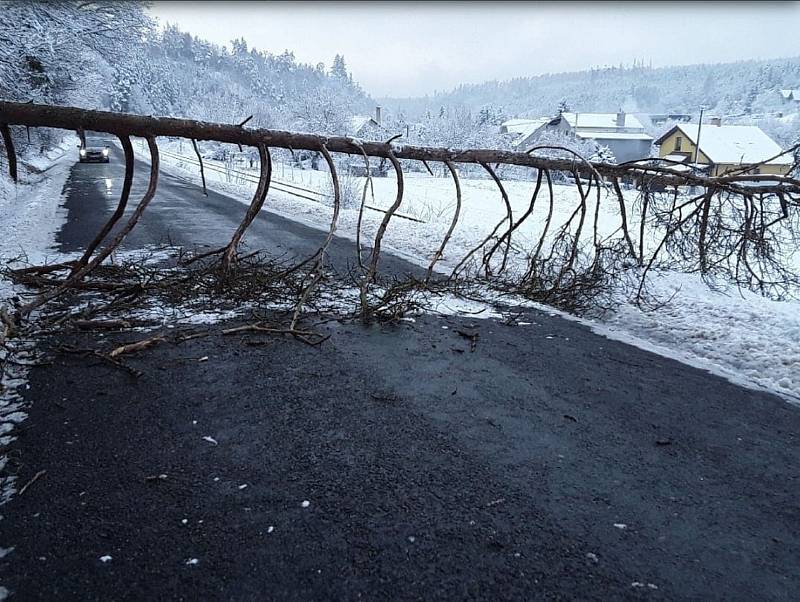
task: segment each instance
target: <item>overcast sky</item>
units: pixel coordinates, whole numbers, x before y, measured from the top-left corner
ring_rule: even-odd
[[[415,96],[452,88],[458,84],[585,69],[595,66],[652,60],[654,66],[794,56],[800,55],[800,2],[634,3],[582,3],[578,2],[518,3],[307,2],[154,2],[151,11],[163,23],[170,22],[202,38],[230,46],[231,39],[243,36],[250,46],[278,54],[289,48],[301,62],[330,66],[335,53],[343,54],[354,78],[373,96]]]

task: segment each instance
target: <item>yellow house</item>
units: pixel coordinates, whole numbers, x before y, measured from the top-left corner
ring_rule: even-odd
[[[781,147],[759,128],[755,126],[721,125],[720,119],[712,119],[710,123],[703,123],[701,128],[696,124],[677,124],[654,142],[659,146],[659,157],[688,164],[709,165],[709,175],[717,176],[735,170],[741,174],[741,168],[749,166],[748,173],[787,175],[794,162],[791,153],[776,158],[782,151]],[[700,139],[698,151],[697,144],[698,134]]]

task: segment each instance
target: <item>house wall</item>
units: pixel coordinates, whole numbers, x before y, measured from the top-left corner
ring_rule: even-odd
[[[592,139],[603,145],[608,146],[619,163],[634,160],[650,157],[651,141],[647,140],[613,139],[602,139],[603,132],[598,131],[596,136],[592,135]],[[545,131],[567,134],[573,133],[573,129],[566,120],[562,117],[553,124],[547,124],[538,129],[534,134],[529,137],[521,147],[529,147],[534,145],[535,139]],[[582,128],[581,131],[585,136],[588,132]]]
[[[758,174],[783,175],[787,175],[789,172],[790,165],[783,165],[769,164],[767,165],[760,165],[758,168]],[[743,166],[739,164],[716,164],[714,170],[714,175],[719,176],[731,171],[740,171]]]
[[[618,163],[646,158],[650,156],[651,141],[647,140],[627,139],[604,139],[598,136],[595,140],[600,144],[608,147],[614,155]]]
[[[662,142],[659,152],[659,157],[664,157],[671,154],[683,154],[689,157],[690,162],[694,162],[694,155],[696,147],[686,135],[680,131],[674,132]],[[699,163],[710,164],[711,162],[707,156],[702,151],[698,153],[697,162]],[[678,136],[683,138],[680,151],[675,148]],[[701,137],[702,139],[702,130]]]

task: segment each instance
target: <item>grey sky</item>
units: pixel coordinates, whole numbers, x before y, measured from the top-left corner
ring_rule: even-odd
[[[151,12],[163,23],[172,22],[191,33],[227,46],[232,38],[244,37],[250,46],[276,53],[291,49],[299,61],[314,64],[322,61],[329,67],[335,53],[343,54],[355,79],[373,96],[415,96],[451,88],[459,84],[584,69],[594,66],[652,60],[654,66],[794,56],[800,55],[800,2],[704,3],[489,3],[417,3],[385,2],[342,3],[220,2],[154,2]]]

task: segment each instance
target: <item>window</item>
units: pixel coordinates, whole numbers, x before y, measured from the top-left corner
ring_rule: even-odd
[[[682,137],[678,136],[675,140],[675,151],[681,151],[682,149]]]

